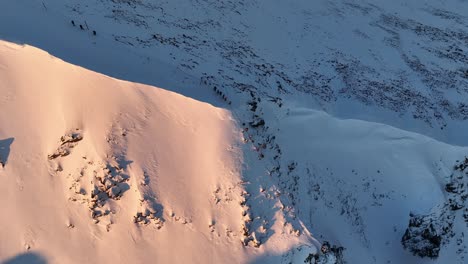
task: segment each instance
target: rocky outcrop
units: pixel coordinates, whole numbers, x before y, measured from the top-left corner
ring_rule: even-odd
[[[422,257],[437,258],[442,247],[451,242],[455,237],[457,241],[458,251],[466,250],[463,233],[457,231],[456,223],[463,223],[460,229],[465,230],[468,226],[468,210],[467,206],[468,190],[466,187],[468,184],[468,157],[461,162],[457,161],[458,164],[454,167],[454,171],[451,175],[448,182],[445,186],[445,189],[447,198],[446,202],[441,205],[434,207],[428,215],[420,215],[410,214],[409,224],[401,240],[403,247],[411,252],[415,255]]]
[[[344,248],[339,246],[334,245],[330,245],[330,243],[326,241],[322,244],[320,251],[320,253],[314,254],[309,254],[309,255],[304,261],[304,263],[311,264],[341,264],[345,263],[343,257],[343,252]]]
[[[59,157],[63,157],[69,155],[71,151],[71,148],[75,147],[77,143],[78,142],[82,140],[83,138],[79,129],[78,128],[75,132],[66,134],[66,135],[61,137],[60,141],[60,145],[54,153],[48,155],[48,159],[51,160],[55,159]]]

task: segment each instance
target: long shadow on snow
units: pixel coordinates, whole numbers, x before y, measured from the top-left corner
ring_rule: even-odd
[[[23,253],[9,259],[1,262],[1,264],[47,264],[47,262],[45,258],[39,254],[34,252],[30,252],[26,253]]]
[[[0,141],[0,166],[5,166],[8,160],[8,159],[10,152],[10,147],[14,140],[14,138],[9,138],[1,140]]]

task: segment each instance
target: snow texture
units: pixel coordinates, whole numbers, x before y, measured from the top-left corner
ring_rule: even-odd
[[[429,1],[331,1],[183,0],[161,1],[139,0],[17,0],[0,2],[0,199],[3,203],[0,227],[0,261],[52,263],[467,263],[467,234],[468,78],[468,2],[464,0]]]

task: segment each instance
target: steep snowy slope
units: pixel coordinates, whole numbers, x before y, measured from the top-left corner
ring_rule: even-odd
[[[218,104],[219,102],[204,94],[200,81],[208,79],[211,86],[221,86],[236,106],[246,102],[237,98],[236,94],[251,90],[263,96],[290,97],[308,107],[323,110],[343,118],[354,118],[383,123],[431,136],[445,142],[466,145],[467,140],[460,131],[467,131],[468,70],[467,66],[468,40],[468,5],[466,0],[428,1],[409,3],[403,0],[389,1],[338,1],[248,1],[232,0],[210,1],[188,0],[161,1],[135,0],[19,0],[1,2],[0,37],[13,41],[25,42],[44,49],[65,60],[114,77],[146,83],[177,91],[191,97]],[[168,76],[184,76],[185,83],[171,81]]]
[[[41,48],[64,60],[116,78],[162,87],[219,107],[229,109],[243,133],[243,147],[224,153],[233,165],[221,171],[236,171],[231,182],[242,195],[235,204],[241,203],[240,214],[237,224],[243,231],[242,222],[248,222],[244,234],[223,246],[229,239],[208,239],[222,261],[266,263],[302,263],[320,242],[329,241],[333,245],[345,247],[336,254],[349,263],[465,263],[467,256],[468,209],[466,204],[468,177],[465,161],[468,139],[467,105],[468,97],[468,4],[466,0],[429,1],[308,1],[174,0],[170,1],[127,0],[19,0],[0,2],[0,38]],[[113,107],[136,109],[135,115],[111,118],[129,127],[141,127],[133,140],[116,141],[111,138],[104,149],[133,162],[127,166],[142,175],[154,161],[136,150],[142,146],[151,153],[163,142],[147,145],[158,126],[133,125],[145,121],[146,105],[153,102],[144,91],[142,97],[135,98],[134,91],[119,97],[119,104],[107,105],[103,113],[116,113]],[[92,135],[87,131],[101,127],[106,131],[115,131],[116,125],[105,126],[83,106],[50,126],[66,123],[47,140],[45,155],[52,154],[59,148],[60,138],[76,126],[83,137],[77,144],[77,151]],[[151,174],[148,191],[157,197],[155,208],[171,209],[171,186],[161,190],[151,185]],[[5,134],[3,124],[0,128],[3,152],[14,156],[16,136]],[[52,106],[61,111],[73,98],[57,88]],[[84,100],[102,104],[107,97],[96,94],[97,88],[88,91]],[[209,199],[222,204],[226,188],[214,188]],[[203,256],[198,238],[188,240],[187,247]],[[58,160],[67,175],[66,157],[58,157],[46,165],[56,169]],[[341,263],[331,255],[323,255],[318,263]],[[219,139],[222,145],[236,145],[236,135],[228,133],[230,140]],[[202,224],[192,228],[210,238],[204,219]],[[89,117],[94,121],[85,128],[74,123]],[[188,262],[217,262],[218,258],[192,259]],[[198,195],[175,191],[191,202]],[[11,117],[18,106],[0,112]],[[149,241],[154,237],[141,231],[142,240]],[[179,141],[180,134],[170,132],[167,136]],[[173,255],[150,251],[160,258]],[[184,152],[190,160],[200,155]],[[178,241],[184,232],[172,232]],[[240,239],[247,243],[246,248],[238,245]],[[171,178],[167,185],[181,182]],[[185,104],[176,109],[185,112]]]
[[[27,250],[43,255],[51,263],[238,263],[247,260],[241,244],[243,219],[241,202],[243,189],[240,176],[242,154],[239,148],[240,133],[228,112],[161,89],[116,80],[66,63],[32,47],[0,42],[0,140],[2,165],[0,169],[0,198],[1,202],[0,255],[1,261]]]
[[[468,195],[466,187],[468,183],[468,148],[450,145],[419,134],[398,129],[387,125],[352,119],[339,119],[323,112],[300,107],[294,102],[283,101],[282,111],[277,109],[278,105],[275,101],[261,100],[261,102],[250,102],[252,113],[243,119],[254,118],[252,122],[243,124],[246,141],[252,149],[243,156],[246,163],[258,165],[245,171],[244,176],[251,180],[245,189],[256,199],[247,200],[254,216],[253,227],[268,217],[268,209],[262,206],[277,197],[277,205],[293,228],[301,232],[310,232],[313,237],[322,242],[329,241],[332,245],[344,247],[344,251],[340,250],[341,260],[322,261],[309,263],[396,263],[465,263],[468,251],[465,235],[468,228]],[[258,263],[294,263],[303,263],[304,257],[301,250],[293,250],[280,256],[264,255]]]
[[[468,152],[468,148],[448,145],[415,133],[400,130],[386,125],[350,119],[340,120],[323,112],[302,108],[294,108],[284,114],[276,113],[278,119],[268,124],[276,136],[273,143],[251,131],[252,139],[257,147],[266,144],[265,148],[258,147],[259,154],[273,164],[268,169],[268,177],[274,182],[269,186],[263,186],[267,193],[280,192],[283,211],[293,219],[298,219],[319,241],[327,240],[345,247],[344,258],[348,263],[465,263],[468,250],[465,236],[468,226],[468,218],[466,184],[468,184],[468,169],[459,174],[453,167],[461,162]],[[436,232],[443,238],[438,261],[416,257],[405,251],[401,244],[402,235],[407,227],[410,212],[424,215],[432,211],[442,213],[443,218],[433,217]],[[274,106],[259,106],[259,111],[264,111],[268,116]],[[453,197],[446,187],[452,185],[459,189]],[[456,209],[449,204],[459,204]],[[264,263],[271,263],[270,259]]]
[[[284,102],[292,108],[277,111],[275,101],[255,104],[255,112],[270,121],[267,128],[260,120],[243,125],[243,136],[228,112],[157,88],[120,81],[67,64],[31,47],[2,42],[0,46],[1,83],[0,128],[2,217],[0,257],[8,263],[8,258],[31,252],[49,263],[147,262],[156,261],[176,263],[303,263],[319,244],[313,237],[345,247],[337,256],[348,262],[383,263],[434,263],[430,259],[420,260],[404,250],[399,241],[407,226],[410,212],[424,214],[451,197],[444,186],[453,186],[453,165],[468,152],[467,148],[450,146],[421,135],[400,130],[385,125],[357,120],[339,120],[322,112],[294,107],[294,103]],[[467,250],[463,234],[467,220],[466,210],[455,210],[441,206],[442,215],[453,217],[440,249],[439,263],[463,263]],[[466,200],[460,200],[461,209],[466,208]],[[467,180],[466,174],[461,174],[460,183]],[[329,261],[316,263],[340,263],[333,258]]]

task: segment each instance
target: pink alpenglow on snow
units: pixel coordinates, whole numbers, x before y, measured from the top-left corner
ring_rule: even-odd
[[[241,134],[230,112],[159,88],[117,80],[67,63],[31,46],[22,46],[0,41],[0,140],[8,139],[8,144],[3,144],[0,192],[2,211],[0,234],[0,259],[45,259],[46,263],[247,263],[263,254],[279,254],[307,241],[306,236],[283,239],[280,215],[276,228],[276,234],[269,244],[261,245],[254,234],[244,230],[246,223],[241,173],[243,160]]]

